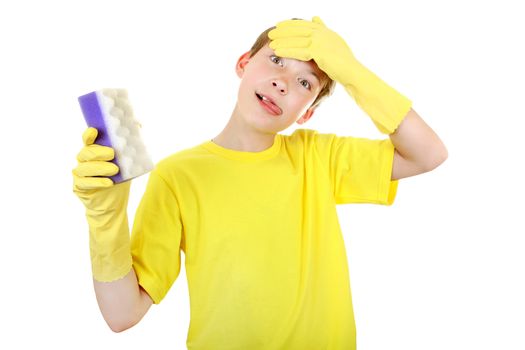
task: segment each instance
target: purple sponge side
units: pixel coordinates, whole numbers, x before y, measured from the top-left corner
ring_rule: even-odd
[[[78,99],[83,115],[88,127],[92,127],[98,129],[98,135],[96,140],[96,144],[113,148],[105,122],[105,119],[96,92],[92,92],[81,96]],[[110,177],[114,183],[119,183],[123,181],[119,171],[116,175]],[[119,166],[116,158],[110,161]]]

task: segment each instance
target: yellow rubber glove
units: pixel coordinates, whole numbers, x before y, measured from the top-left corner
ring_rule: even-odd
[[[369,115],[376,126],[383,134],[392,134],[409,111],[412,105],[411,101],[388,85],[358,61],[344,40],[336,33],[326,27],[319,17],[315,16],[312,21],[302,20],[288,20],[278,23],[275,29],[271,30],[268,35],[271,41],[269,46],[273,49],[277,56],[292,58],[305,61],[314,60],[320,69],[324,71],[331,79],[340,83],[353,98],[363,111]]]
[[[124,277],[130,270],[132,266],[127,210],[127,206],[131,182],[127,181],[114,185],[112,180],[108,177],[116,174],[119,170],[118,166],[109,161],[115,157],[113,148],[93,144],[98,134],[97,129],[90,127],[83,134],[84,146],[77,157],[78,165],[73,171],[74,186],[73,191],[85,206],[90,235],[90,250],[93,276],[96,281],[109,282]]]

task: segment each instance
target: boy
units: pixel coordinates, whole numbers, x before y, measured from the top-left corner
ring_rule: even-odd
[[[235,69],[241,80],[237,103],[225,129],[212,140],[174,154],[161,161],[150,174],[146,190],[137,210],[130,241],[126,212],[130,181],[115,185],[106,177],[117,173],[119,168],[107,161],[113,158],[112,149],[93,144],[97,131],[90,127],[83,135],[85,146],[78,155],[79,165],[74,170],[75,192],[85,205],[90,231],[90,246],[96,295],[102,314],[112,330],[119,332],[137,324],[152,304],[161,302],[180,272],[180,250],[184,251],[191,307],[191,320],[187,341],[187,349],[355,349],[355,329],[346,254],[335,205],[346,203],[372,203],[392,205],[399,179],[432,170],[446,159],[447,151],[440,139],[411,108],[411,101],[387,85],[357,61],[343,39],[314,17],[312,21],[300,20],[284,21],[262,33],[252,49],[239,58]],[[309,129],[299,129],[289,136],[277,134],[295,122],[302,124],[311,118],[319,102],[331,93],[335,81],[339,82],[369,116],[381,132],[389,135],[390,139],[376,140],[321,134]]]

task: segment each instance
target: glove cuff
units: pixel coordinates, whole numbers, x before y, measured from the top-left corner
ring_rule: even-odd
[[[359,64],[359,68],[353,72],[352,82],[344,85],[344,87],[348,94],[352,96],[358,105],[372,120],[380,132],[384,134],[391,134],[395,131],[409,111],[412,106],[412,101],[391,87],[364,66]]]
[[[109,212],[102,216],[99,215],[96,222],[91,222],[89,227],[90,237],[90,251],[92,267],[92,271],[94,279],[101,282],[110,282],[122,278],[131,270],[132,262],[130,243],[129,228],[126,210],[120,210],[116,212]]]
[[[120,247],[108,253],[103,253],[99,251],[93,252],[92,250],[92,273],[94,279],[100,282],[111,282],[123,278],[128,274],[132,267],[132,257],[130,251],[130,245],[128,244]]]

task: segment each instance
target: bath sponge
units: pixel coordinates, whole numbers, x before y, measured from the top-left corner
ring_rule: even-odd
[[[112,162],[116,164],[119,168],[119,173],[110,177],[114,183],[119,183],[142,175],[152,170],[154,165],[146,149],[140,134],[140,124],[135,120],[131,106],[128,99],[128,95],[126,89],[102,89],[80,96],[78,100],[87,125],[98,130],[98,136],[95,143],[104,146],[114,148],[115,156]]]

